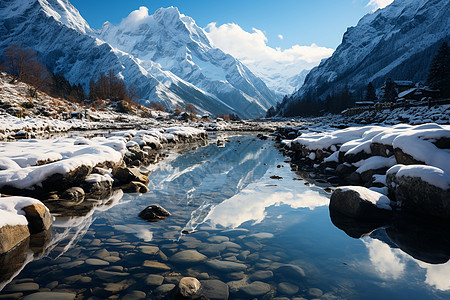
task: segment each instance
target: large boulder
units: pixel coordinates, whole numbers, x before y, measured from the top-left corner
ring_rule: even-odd
[[[0,251],[0,290],[4,289],[3,288],[20,268],[22,268],[25,261],[29,253],[29,244],[26,238],[25,240],[13,248],[12,250],[5,253]],[[26,226],[24,228],[26,231]],[[0,233],[0,238],[2,236]],[[0,243],[1,248],[2,243]],[[0,227],[0,231],[2,230]]]
[[[141,182],[147,185],[148,185],[149,181],[148,177],[142,174],[138,168],[134,167],[118,167],[113,170],[113,175],[121,184],[125,184],[130,182],[135,181]]]
[[[55,189],[60,190],[65,190],[71,187],[75,186],[79,186],[92,171],[92,166],[82,165],[65,174],[59,174],[57,173],[53,174],[44,180],[41,184],[44,191],[54,191]]]
[[[0,255],[1,255],[9,251],[25,240],[30,236],[30,233],[27,225],[7,225],[0,228]]]
[[[388,145],[380,143],[374,142],[370,144],[370,146],[371,152],[373,156],[377,156],[388,157],[392,156],[394,152],[394,149],[392,145]]]
[[[347,216],[362,219],[377,219],[389,217],[392,213],[392,209],[390,206],[390,199],[384,195],[360,186],[350,186],[346,187],[340,187],[335,190],[331,196],[329,210],[335,210]]]
[[[450,216],[450,176],[440,169],[435,167],[422,165],[396,165],[388,170],[386,180],[390,195],[395,196],[396,201],[401,204],[402,210],[409,211],[414,213],[434,216],[448,219]]]
[[[113,184],[113,180],[108,174],[104,175],[98,174],[90,174],[85,180],[82,185],[84,191],[89,194],[104,194],[109,192],[112,188]]]
[[[129,183],[119,187],[126,193],[147,193],[149,190],[147,186],[141,182],[135,181],[133,181]]]
[[[42,204],[34,204],[21,208],[25,212],[25,216],[28,222],[28,227],[31,234],[36,234],[48,230],[52,225],[52,218],[50,213],[48,209]]]
[[[424,162],[420,161],[419,161],[412,156],[408,154],[403,152],[403,150],[399,148],[395,148],[394,151],[395,157],[398,164],[411,165],[425,164]]]

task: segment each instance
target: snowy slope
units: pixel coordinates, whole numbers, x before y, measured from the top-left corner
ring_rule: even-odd
[[[391,5],[363,17],[356,26],[349,28],[343,37],[342,42],[331,57],[312,70],[306,78],[305,83],[293,96],[297,99],[309,94],[313,94],[323,99],[333,91],[337,91],[347,84],[355,91],[363,90],[371,80],[377,88],[381,86],[387,77],[391,77],[395,80],[411,80],[422,81],[426,79],[427,67],[435,51],[445,39],[449,41],[450,25],[449,21],[450,11],[450,2],[439,0],[395,0]]]
[[[146,56],[138,57],[139,52],[128,53],[124,47],[119,48],[120,44],[111,45],[99,39],[79,13],[67,0],[1,0],[0,6],[0,52],[12,44],[33,48],[52,72],[61,73],[72,83],[81,83],[87,91],[90,78],[97,78],[101,72],[106,72],[111,69],[129,85],[134,84],[140,91],[141,103],[147,104],[151,101],[161,102],[168,107],[173,107],[178,104],[194,103],[199,113],[225,114],[236,113],[245,118],[256,117],[263,114],[265,110],[274,103],[275,97],[261,81],[236,60],[217,49],[202,49],[200,45],[195,51],[199,52],[195,59],[203,66],[202,72],[197,71],[197,81],[194,74],[188,76],[176,70],[190,61],[181,61],[177,55],[171,63],[171,55],[178,52],[182,53],[188,47],[179,40],[169,43],[174,49],[165,57],[160,57],[156,63]],[[162,27],[168,26],[162,34],[175,34],[182,29],[177,22],[170,23],[166,15],[161,17]],[[219,81],[217,73],[221,70],[225,73],[227,81]],[[137,37],[144,32],[135,31],[136,42],[147,37]],[[217,61],[209,61],[213,56],[224,64],[217,66]],[[191,27],[197,30],[195,23],[189,17]],[[199,40],[199,43],[206,43],[208,40]],[[159,39],[164,42],[164,36],[160,35]],[[199,33],[200,38],[205,37]]]
[[[107,22],[98,33],[98,37],[114,47],[132,55],[140,60],[140,65],[146,69],[156,63],[164,70],[168,70],[182,79],[195,85],[201,89],[216,96],[220,100],[243,114],[250,116],[255,116],[266,108],[276,104],[276,97],[259,78],[252,74],[250,70],[236,59],[217,48],[213,47],[202,28],[198,27],[193,19],[180,13],[176,7],[160,8],[152,15],[148,15],[148,8],[142,7],[138,10],[133,12],[117,26]]]

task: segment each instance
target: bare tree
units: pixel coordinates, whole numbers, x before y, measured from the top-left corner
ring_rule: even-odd
[[[35,52],[31,49],[24,49],[17,45],[13,45],[4,50],[4,52],[6,59],[5,63],[6,71],[10,73],[12,77],[12,83],[18,81],[22,81],[29,84],[29,92],[31,97],[37,97],[37,90],[43,90],[49,86],[52,80],[50,75],[45,66],[41,64]]]
[[[30,62],[37,61],[37,57],[35,53],[32,49],[24,49],[17,45],[12,45],[4,50],[4,54],[6,58],[5,65],[5,69],[12,77],[12,83],[18,81],[22,81],[26,72]]]
[[[130,102],[132,102],[136,99],[138,99],[139,95],[139,91],[135,84],[131,84],[128,89],[128,98]]]
[[[191,103],[187,103],[186,106],[185,110],[187,110],[185,111],[192,114],[196,114],[196,110],[195,106]]]
[[[42,65],[39,61],[35,60],[29,63],[26,69],[24,76],[23,81],[29,84],[29,88],[28,89],[31,97],[36,98],[38,90],[44,90],[51,85],[51,74],[47,71],[46,67]]]
[[[185,111],[183,107],[179,104],[176,104],[175,108],[174,109],[174,115],[178,116],[179,115],[183,112]]]
[[[159,103],[152,101],[149,105],[152,109],[164,112],[165,110],[164,106],[160,103]]]

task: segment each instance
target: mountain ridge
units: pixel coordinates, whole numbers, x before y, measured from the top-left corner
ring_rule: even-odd
[[[301,101],[301,99],[319,99],[324,100],[328,95],[343,89],[347,86],[355,92],[364,90],[369,82],[373,82],[375,86],[379,88],[387,77],[391,76],[395,80],[411,80],[422,81],[426,80],[428,66],[434,54],[432,52],[438,44],[450,39],[449,35],[450,29],[448,14],[450,16],[450,2],[435,0],[395,0],[391,5],[367,15],[362,18],[355,27],[350,27],[343,36],[342,42],[331,57],[323,61],[307,75],[303,86],[291,96],[292,101]],[[428,57],[419,57],[418,53],[428,53]],[[420,61],[412,61],[412,57],[420,58]],[[281,113],[286,107],[286,102],[281,107]]]
[[[196,35],[198,44],[204,44],[197,47],[199,54],[203,49],[205,54],[199,61],[209,63],[208,59],[226,57],[225,61],[214,61],[223,70],[229,68],[227,82],[222,82],[205,72],[198,72],[197,81],[193,83],[193,78],[179,72],[174,68],[178,63],[189,64],[196,62],[186,60],[170,62],[170,57],[160,57],[159,63],[135,55],[143,53],[128,53],[118,44],[111,45],[102,39],[101,32],[92,30],[76,9],[66,0],[4,0],[0,7],[0,35],[6,36],[0,43],[0,51],[13,44],[34,49],[52,72],[63,74],[71,83],[81,83],[86,91],[90,80],[111,69],[129,85],[134,84],[140,92],[140,103],[148,105],[152,101],[159,102],[170,108],[178,104],[183,106],[193,102],[199,113],[222,114],[237,114],[242,118],[253,118],[263,115],[266,109],[277,102],[275,95],[267,88],[265,84],[236,59],[224,54],[220,49],[204,47],[208,40],[202,29],[194,27],[196,21],[181,14],[173,7],[167,11],[163,9],[158,12],[170,12],[172,16],[166,14],[159,19],[166,25],[183,15],[184,20],[178,20],[185,24],[190,24],[197,34],[184,25],[183,29],[179,24],[169,29],[176,33],[181,30],[189,40],[170,40],[171,36],[159,36],[160,46],[167,50],[168,46],[163,44],[175,45],[171,53],[175,54],[193,43],[190,37]],[[102,30],[111,30],[115,26],[107,22]],[[175,38],[181,34],[174,34]],[[166,59],[164,64],[162,58]]]

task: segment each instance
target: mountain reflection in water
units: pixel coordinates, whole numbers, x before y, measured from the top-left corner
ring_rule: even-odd
[[[346,299],[397,299],[426,298],[449,299],[450,273],[445,230],[432,227],[423,233],[408,220],[400,220],[396,223],[388,224],[359,222],[328,212],[329,195],[323,190],[298,179],[270,140],[262,141],[253,136],[232,136],[224,148],[214,144],[182,153],[173,152],[156,166],[150,176],[150,192],[146,194],[117,194],[89,210],[85,204],[78,216],[75,209],[66,215],[61,210],[54,225],[52,238],[34,262],[27,251],[7,260],[15,263],[16,268],[8,271],[18,275],[0,294],[6,294],[22,279],[33,278],[42,288],[58,280],[57,288],[72,291],[88,299],[93,295],[101,298],[122,297],[134,291],[144,291],[149,299],[156,297],[153,291],[157,287],[147,285],[144,277],[153,274],[164,276],[164,283],[169,282],[176,273],[182,276],[204,276],[230,284],[230,299],[250,297],[236,286],[253,282],[255,274],[270,271],[271,277],[259,280],[269,285],[273,297],[287,297],[279,286],[294,286],[292,297],[313,298],[311,291],[320,292],[323,298]],[[207,256],[208,261],[230,261],[245,265],[245,272],[229,274],[210,267],[208,262],[190,266],[174,263],[170,257],[184,250],[195,250]],[[160,222],[148,223],[138,217],[139,212],[150,204],[159,204],[171,212],[172,216]],[[307,276],[300,280],[289,278],[289,273],[283,274],[281,266],[291,266],[284,269],[301,268]],[[111,283],[114,278],[103,278],[108,270],[123,271],[128,277],[122,277]],[[148,269],[147,261],[167,266],[168,270]],[[110,288],[122,283],[120,290],[112,294]],[[75,277],[82,277],[85,282],[72,282]],[[159,251],[157,255],[148,254],[153,250]],[[102,263],[106,266],[94,265],[90,263]]]

